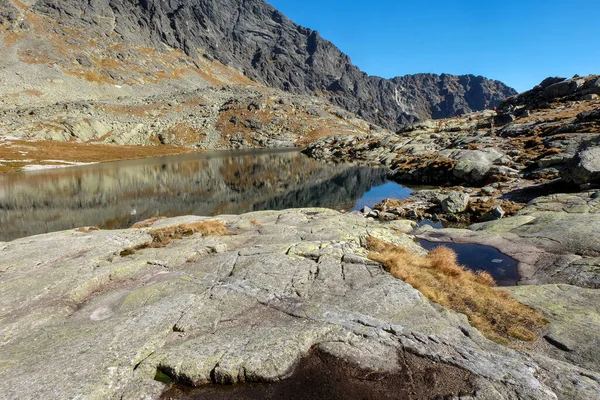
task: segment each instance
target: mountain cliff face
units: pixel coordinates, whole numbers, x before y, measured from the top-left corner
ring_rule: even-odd
[[[500,82],[470,75],[461,76],[422,74],[399,77],[390,80],[366,75],[350,62],[349,57],[314,31],[295,24],[263,0],[85,0],[45,0],[32,3],[36,12],[57,21],[63,26],[81,28],[90,35],[121,38],[125,42],[159,49],[165,46],[181,50],[194,59],[214,59],[239,71],[248,77],[269,86],[299,94],[317,94],[373,123],[392,129],[417,119],[448,117],[484,108],[485,104],[496,105],[517,92]]]

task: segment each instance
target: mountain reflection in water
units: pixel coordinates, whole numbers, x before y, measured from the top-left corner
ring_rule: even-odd
[[[97,226],[104,229],[125,228],[138,221],[157,216],[238,214],[250,211],[304,207],[325,207],[350,210],[366,191],[385,182],[386,170],[349,165],[327,165],[308,158],[297,151],[248,151],[244,152],[215,152],[116,162],[77,167],[0,175],[0,241],[6,241],[21,237],[84,226]]]

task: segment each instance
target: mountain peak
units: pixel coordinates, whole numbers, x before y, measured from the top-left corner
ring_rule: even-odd
[[[426,74],[408,75],[390,80],[368,75],[352,64],[349,57],[314,30],[297,25],[263,0],[172,0],[168,1],[148,0],[137,2],[125,0],[97,0],[86,2],[71,0],[41,0],[32,4],[27,13],[36,18],[44,18],[50,30],[75,30],[89,39],[79,47],[83,50],[108,39],[114,44],[122,43],[127,46],[140,46],[160,51],[166,48],[181,50],[192,64],[203,58],[213,59],[262,84],[297,94],[317,94],[325,97],[330,101],[380,126],[395,129],[402,124],[420,119],[447,117],[495,105],[517,92],[500,82],[470,75],[463,76]],[[105,59],[113,58],[116,65],[129,55],[107,52]],[[19,12],[28,5],[14,0],[8,4]],[[73,60],[62,60],[67,64]]]

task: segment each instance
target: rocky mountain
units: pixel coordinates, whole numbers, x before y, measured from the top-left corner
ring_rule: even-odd
[[[422,74],[399,77],[390,80],[366,75],[350,62],[349,57],[315,31],[295,24],[263,0],[172,0],[168,1],[92,0],[87,1],[59,0],[20,1],[4,0],[0,5],[0,25],[6,32],[6,42],[13,43],[24,36],[37,40],[22,48],[19,60],[31,63],[41,63],[85,79],[118,85],[160,83],[164,86],[178,86],[172,82],[163,85],[164,77],[187,82],[178,85],[190,88],[186,72],[193,71],[213,84],[215,79],[230,82],[232,74],[240,71],[244,76],[268,86],[299,94],[319,95],[375,124],[390,129],[420,119],[448,117],[496,105],[517,92],[500,82],[470,75],[461,76]],[[4,62],[4,68],[9,70],[18,64]],[[243,77],[234,77],[233,81],[248,81]]]

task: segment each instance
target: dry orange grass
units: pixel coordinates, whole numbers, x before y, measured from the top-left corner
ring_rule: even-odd
[[[209,221],[205,221],[186,224],[183,224],[150,230],[148,233],[153,238],[152,247],[163,247],[169,244],[174,240],[181,239],[184,237],[190,236],[196,233],[200,233],[205,236],[225,236],[228,232],[226,226],[221,220],[210,220]]]
[[[500,343],[508,343],[513,339],[532,341],[536,339],[535,330],[541,327],[547,322],[539,312],[516,301],[508,292],[495,288],[495,283],[491,275],[485,272],[474,273],[457,264],[456,254],[449,248],[439,247],[433,250],[425,257],[400,247],[392,245],[371,237],[367,241],[371,259],[380,262],[387,267],[392,275],[408,283],[418,290],[430,300],[467,316],[471,324],[488,338]]]
[[[97,231],[101,230],[97,227],[95,226],[91,226],[89,227],[81,227],[76,229],[77,232],[86,233],[88,233],[93,231]]]
[[[356,131],[351,130],[352,127],[347,124],[343,125],[336,125],[330,124],[326,121],[322,121],[322,125],[329,125],[325,127],[320,127],[316,129],[310,131],[306,134],[299,138],[296,143],[302,146],[306,146],[313,142],[314,142],[321,138],[336,135],[349,135],[356,134]]]
[[[134,254],[139,250],[150,248],[162,248],[167,246],[174,241],[199,233],[205,236],[224,236],[228,234],[228,230],[223,222],[219,220],[211,220],[185,224],[180,224],[151,230],[147,233],[152,237],[152,241],[141,244],[134,247],[126,248],[119,253],[123,257]],[[146,222],[152,219],[139,223],[139,227],[146,227]],[[152,223],[156,221],[165,217],[157,217]],[[137,224],[131,227],[136,228]]]
[[[165,145],[157,146],[128,146],[50,141],[35,141],[15,140],[0,146],[0,159],[12,160],[13,164],[4,163],[5,169],[0,169],[0,172],[7,172],[18,171],[26,164],[45,164],[44,160],[60,160],[72,162],[101,162],[152,157],[175,154],[190,153],[191,149]],[[26,154],[18,152],[25,150]]]
[[[129,228],[136,229],[149,227],[151,226],[156,222],[163,219],[164,219],[168,218],[164,216],[157,216],[159,217],[154,217],[135,223]]]

